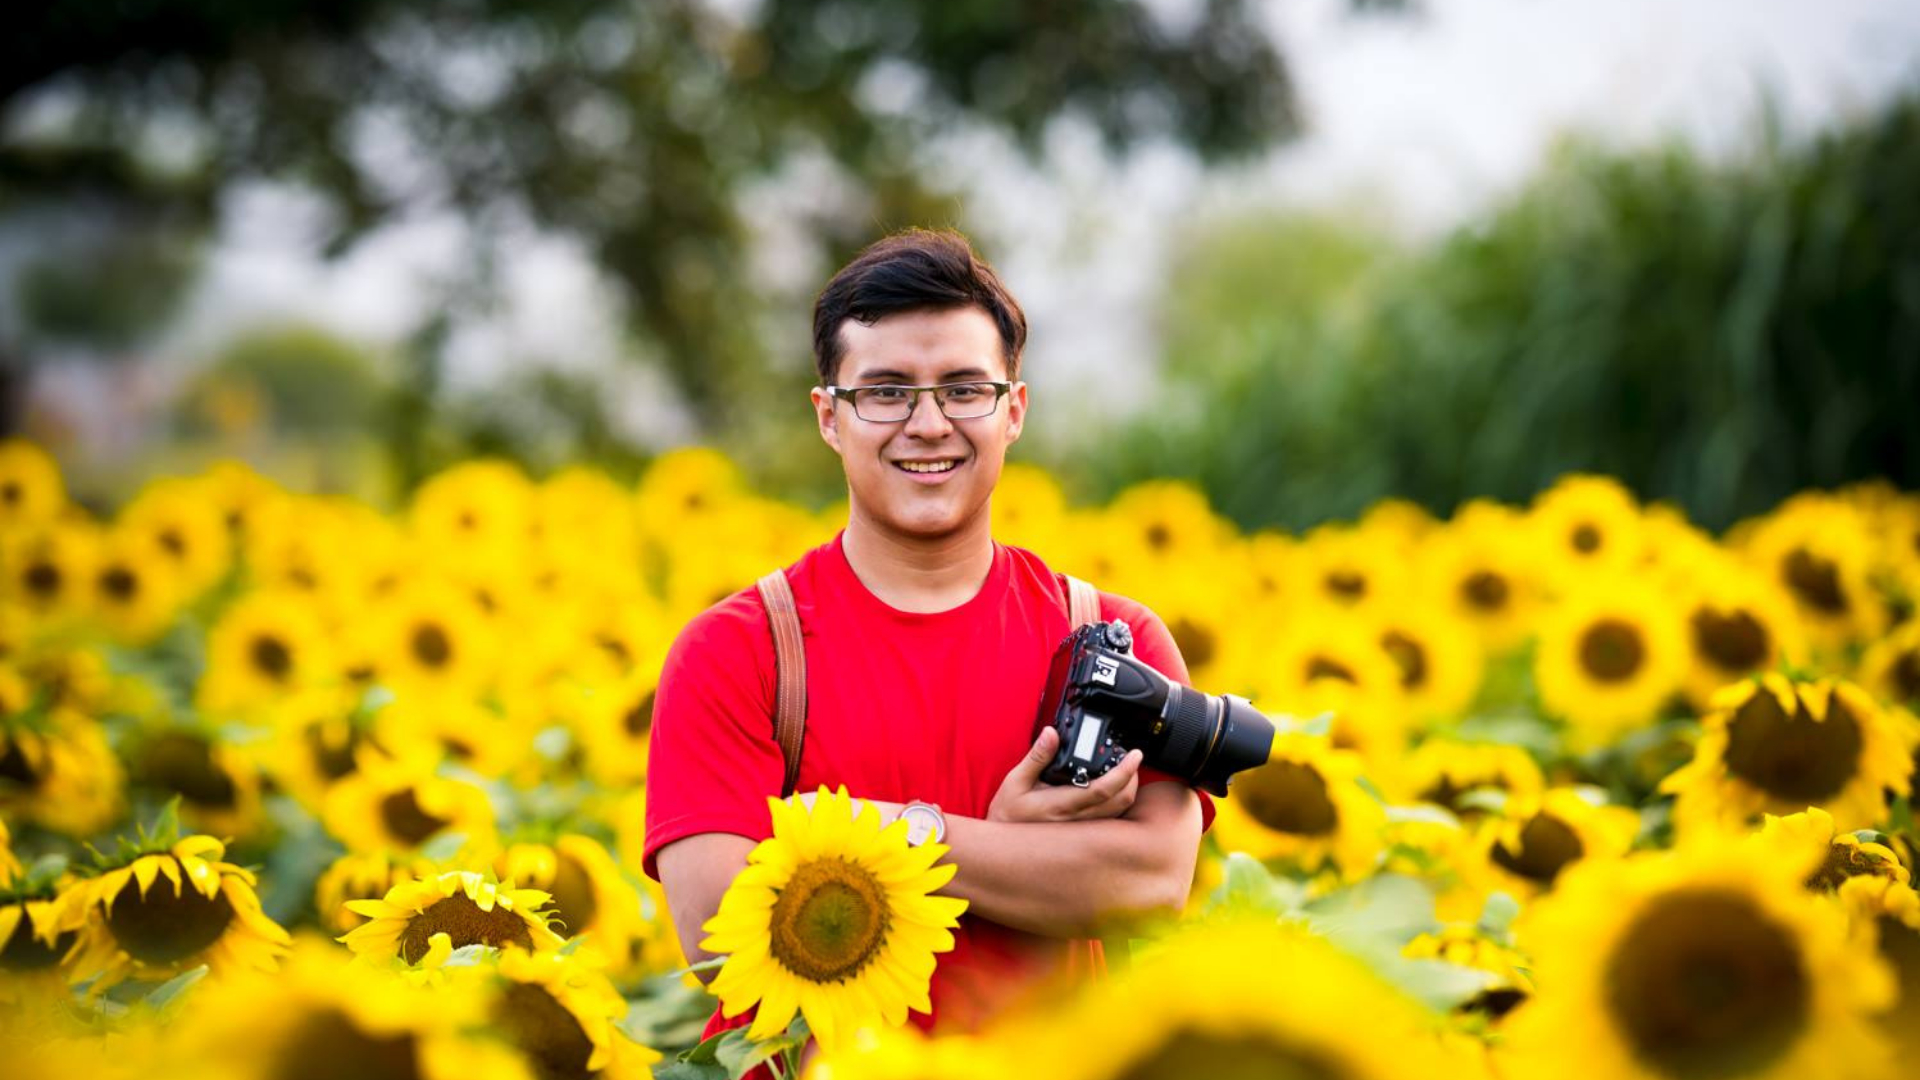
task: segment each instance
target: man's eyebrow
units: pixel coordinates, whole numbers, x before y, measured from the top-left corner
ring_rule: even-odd
[[[912,377],[909,373],[894,369],[879,369],[863,372],[857,381],[866,382],[909,383]],[[977,366],[947,370],[939,378],[940,382],[987,379],[991,373]]]

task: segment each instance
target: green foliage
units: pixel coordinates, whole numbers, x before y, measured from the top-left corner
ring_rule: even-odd
[[[1382,261],[1363,232],[1349,245],[1300,242],[1307,226],[1267,223],[1236,230],[1189,256],[1168,302],[1173,400],[1100,459],[1103,489],[1172,470],[1198,480],[1241,526],[1300,526],[1352,516],[1384,495],[1407,495],[1442,514],[1475,495],[1523,502],[1567,470],[1618,475],[1644,498],[1672,500],[1712,528],[1766,509],[1794,491],[1880,474],[1909,487],[1920,482],[1920,441],[1909,404],[1920,400],[1920,188],[1920,96],[1850,129],[1794,149],[1773,142],[1746,161],[1711,165],[1681,150],[1619,155],[1570,145],[1535,183],[1485,220],[1399,261]],[[1271,298],[1245,286],[1261,279],[1280,283]]]
[[[224,388],[241,389],[257,396],[266,414],[261,420],[284,436],[335,436],[366,429],[376,421],[385,390],[377,361],[360,348],[314,327],[288,326],[253,332],[232,343],[202,374],[186,396],[188,424],[200,421],[207,399]]]

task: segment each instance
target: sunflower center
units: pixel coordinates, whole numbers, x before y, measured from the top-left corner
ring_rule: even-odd
[[[62,573],[58,567],[46,562],[36,562],[27,568],[23,576],[25,586],[36,598],[45,599],[58,593],[62,583]]]
[[[192,957],[218,941],[234,918],[234,910],[222,891],[210,897],[184,884],[175,892],[173,882],[163,875],[156,879],[143,898],[131,876],[113,899],[107,925],[118,944],[136,960],[154,965],[170,964]],[[174,855],[159,856],[179,864]]]
[[[213,759],[211,744],[200,738],[178,732],[161,735],[149,742],[141,756],[139,774],[145,782],[179,794],[190,803],[201,806],[224,809],[233,807],[237,800],[237,789],[232,776]]]
[[[1423,645],[1413,638],[1398,631],[1390,630],[1384,633],[1381,639],[1381,646],[1393,659],[1399,667],[1401,675],[1401,685],[1404,689],[1415,690],[1427,684],[1428,664],[1426,651]]]
[[[1597,551],[1603,546],[1604,537],[1601,531],[1590,522],[1582,522],[1571,531],[1570,540],[1572,547],[1582,555],[1589,555]]]
[[[1738,707],[1729,725],[1729,736],[1725,755],[1727,771],[1776,799],[1803,807],[1823,802],[1839,793],[1856,774],[1863,743],[1860,726],[1838,696],[1831,697],[1825,721],[1813,719],[1802,702],[1789,717],[1773,694],[1759,691]]]
[[[422,623],[415,626],[410,639],[411,652],[420,663],[428,667],[436,668],[445,667],[452,657],[452,644],[444,629],[436,623]]]
[[[1317,655],[1309,659],[1306,669],[1306,677],[1309,682],[1322,678],[1329,678],[1357,685],[1358,680],[1350,668],[1338,661],[1327,657]]]
[[[355,771],[356,765],[354,752],[360,739],[358,730],[349,726],[346,738],[337,746],[327,740],[324,723],[316,722],[307,726],[304,737],[316,769],[330,780],[336,780]]]
[[[1488,612],[1500,611],[1506,607],[1510,597],[1510,587],[1504,576],[1482,569],[1470,575],[1461,584],[1460,591],[1470,605],[1477,609]]]
[[[1170,546],[1172,539],[1172,534],[1165,524],[1156,522],[1146,528],[1144,535],[1147,545],[1155,552],[1163,551]]]
[[[1645,646],[1638,629],[1631,624],[1617,619],[1603,618],[1590,625],[1581,636],[1579,653],[1582,666],[1589,675],[1602,682],[1621,682],[1629,680],[1640,670],[1645,658]]]
[[[1200,1076],[1213,1080],[1338,1080],[1348,1074],[1317,1055],[1255,1033],[1224,1035],[1181,1028],[1154,1049],[1117,1074],[1119,1080],[1189,1080]]]
[[[1209,663],[1217,651],[1217,640],[1213,631],[1201,623],[1182,617],[1174,620],[1169,629],[1189,669],[1198,669]]]
[[[1572,828],[1557,818],[1543,812],[1534,815],[1521,829],[1518,853],[1514,852],[1503,842],[1496,844],[1490,854],[1492,861],[1512,873],[1544,885],[1551,884],[1564,868],[1584,854],[1584,844]]]
[[[1706,657],[1721,671],[1742,673],[1756,669],[1766,661],[1770,651],[1770,639],[1766,627],[1746,610],[1736,610],[1724,616],[1711,608],[1701,608],[1693,613],[1690,623],[1697,652]]]
[[[129,567],[117,565],[106,569],[99,576],[99,585],[108,598],[117,603],[131,603],[137,596],[141,588],[138,577]]]
[[[1363,575],[1349,570],[1327,572],[1323,579],[1328,592],[1340,599],[1348,601],[1356,601],[1364,598],[1367,592],[1367,582]]]
[[[494,1020],[527,1056],[539,1080],[563,1080],[588,1077],[587,1064],[594,1050],[593,1044],[576,1017],[547,990],[537,985],[515,983],[503,992],[493,1011]]]
[[[277,1080],[329,1080],[348,1075],[360,1080],[416,1080],[420,1077],[415,1039],[410,1033],[381,1037],[365,1031],[339,1010],[328,1008],[305,1017],[279,1050],[272,1076]]]
[[[391,834],[410,846],[419,845],[449,825],[451,821],[432,814],[421,808],[414,787],[407,787],[383,797],[380,802],[380,811],[383,822]]]
[[[31,788],[37,786],[41,779],[41,773],[28,759],[25,752],[17,742],[10,740],[5,745],[5,753],[0,755],[0,778]]]
[[[1607,1004],[1637,1058],[1658,1072],[1685,1080],[1715,1080],[1764,1071],[1792,1046],[1809,1020],[1811,988],[1796,941],[1741,895],[1713,890],[1679,890],[1660,899],[1629,926],[1607,967]]]
[[[12,933],[0,947],[0,971],[21,972],[43,970],[55,966],[72,945],[77,935],[71,931],[59,933],[51,947],[34,934],[31,920],[23,909]]]
[[[1832,561],[1814,555],[1802,548],[1797,548],[1785,558],[1784,567],[1786,583],[1805,604],[1827,615],[1842,615],[1848,610],[1847,600],[1840,584],[1837,567]]]
[[[622,718],[624,731],[629,737],[637,739],[647,736],[651,729],[656,692],[650,691],[624,713]]]
[[[415,963],[430,950],[432,935],[447,933],[454,949],[476,944],[502,948],[511,945],[532,949],[532,938],[527,923],[522,916],[498,903],[490,911],[482,910],[477,903],[462,892],[438,900],[410,919],[399,937],[400,956],[408,964]]]
[[[1856,844],[1834,842],[1829,845],[1821,866],[1803,882],[1810,889],[1827,892],[1836,892],[1847,879],[1857,876],[1878,874],[1891,877],[1888,867]]]
[[[1242,774],[1232,795],[1261,824],[1274,831],[1307,836],[1319,836],[1333,833],[1338,825],[1338,809],[1331,800],[1326,782],[1317,769],[1309,765],[1287,760],[1276,760]]]
[[[867,869],[844,858],[824,857],[801,864],[775,902],[770,919],[770,954],[791,972],[814,982],[835,982],[855,976],[877,956],[886,940],[891,914],[883,886]]]
[[[1891,678],[1901,700],[1906,701],[1920,700],[1920,648],[1905,650],[1891,667]]]
[[[22,498],[22,490],[18,482],[13,480],[9,480],[0,485],[0,501],[10,506],[18,505]]]
[[[270,634],[261,634],[254,637],[249,652],[250,660],[257,671],[275,681],[284,681],[292,670],[292,653],[287,644],[277,637]]]
[[[591,875],[578,859],[564,853],[558,853],[555,877],[548,888],[553,898],[553,907],[560,915],[566,936],[571,936],[591,926],[597,914],[597,900]]]
[[[158,535],[159,544],[172,556],[177,559],[183,558],[188,550],[185,540],[177,530],[169,528],[161,531]]]

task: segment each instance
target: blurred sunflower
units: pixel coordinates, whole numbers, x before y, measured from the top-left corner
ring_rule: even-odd
[[[1835,894],[1851,878],[1867,875],[1880,877],[1902,884],[1909,884],[1909,872],[1891,848],[1855,833],[1837,833],[1831,815],[1816,807],[1787,816],[1765,815],[1762,828],[1754,841],[1763,857],[1804,867],[1806,888]]]
[[[1410,725],[1400,686],[1400,668],[1364,621],[1323,606],[1302,613],[1292,630],[1262,644],[1263,650],[1249,664],[1256,703],[1265,711],[1304,717],[1332,713],[1332,740],[1337,747],[1360,750],[1372,762],[1390,761],[1402,752]]]
[[[627,491],[604,473],[588,466],[572,465],[555,472],[535,489],[531,505],[530,528],[540,563],[561,570],[603,575],[621,575],[638,570],[641,547],[640,534]]]
[[[638,882],[643,894],[644,912],[649,922],[637,966],[641,971],[657,973],[682,969],[689,966],[671,920],[663,888],[650,877],[641,876]],[[626,867],[642,867],[645,844],[645,787],[638,787],[618,798],[605,816],[615,829],[615,849],[620,864]],[[689,986],[698,987],[698,981],[692,974],[682,976]]]
[[[604,1080],[641,1080],[652,1075],[650,1067],[662,1055],[634,1041],[618,1026],[628,1013],[628,1004],[603,973],[591,964],[588,953],[505,951],[498,957],[496,993],[490,1009],[490,1023],[525,1054],[532,1071],[541,1080],[597,1079]]]
[[[1920,618],[1902,623],[1888,635],[1869,646],[1860,663],[1860,682],[1882,700],[1906,705],[1914,709],[1920,709]]]
[[[62,929],[78,929],[81,939],[68,962],[70,982],[78,983],[97,976],[88,993],[95,995],[128,978],[159,982],[206,963],[216,976],[243,969],[272,970],[290,942],[286,931],[262,913],[252,872],[224,860],[225,845],[204,834],[179,838],[169,813],[154,832],[124,845],[118,857],[103,860],[100,874],[63,894]]]
[[[1602,1079],[1648,1077],[1789,1080],[1886,1076],[1885,1048],[1874,1031],[1869,1015],[1891,1003],[1894,987],[1884,962],[1848,944],[1846,919],[1838,906],[1803,889],[1794,867],[1754,860],[1741,846],[1715,838],[1677,850],[1580,863],[1568,872],[1552,894],[1527,909],[1517,928],[1520,944],[1533,958],[1539,993],[1505,1025],[1516,1075],[1574,1074]]]
[[[243,595],[223,612],[208,634],[206,668],[196,694],[199,709],[216,714],[248,714],[300,689],[341,678],[333,657],[329,633],[312,599],[302,593],[286,590],[260,590]]]
[[[1875,952],[1892,969],[1897,985],[1897,1005],[1880,1017],[1881,1031],[1892,1041],[1898,1060],[1911,1062],[1920,1051],[1920,895],[1910,886],[1881,876],[1867,875],[1848,879],[1840,888],[1839,897],[1854,923],[1856,943]]]
[[[53,521],[68,504],[64,484],[57,462],[37,444],[22,439],[10,438],[0,442],[0,534],[12,533],[24,527]]]
[[[1518,746],[1499,743],[1469,743],[1443,737],[1425,739],[1411,754],[1403,767],[1395,772],[1396,792],[1401,799],[1438,805],[1464,820],[1471,820],[1486,811],[1462,798],[1471,792],[1491,790],[1508,799],[1533,799],[1539,796],[1544,786],[1541,770],[1531,755]]]
[[[1282,860],[1312,872],[1331,862],[1349,880],[1366,876],[1383,848],[1381,834],[1387,820],[1383,806],[1359,784],[1362,766],[1358,754],[1334,748],[1322,737],[1287,732],[1276,736],[1267,764],[1237,774],[1226,798],[1217,800],[1213,834],[1224,851],[1240,851],[1264,861]]]
[[[227,837],[253,837],[265,831],[269,824],[263,807],[258,767],[247,754],[211,733],[184,726],[136,734],[125,752],[130,779],[136,786],[147,789],[164,798],[179,795],[181,816],[189,827]]]
[[[352,852],[386,851],[399,855],[414,855],[426,844],[446,834],[461,834],[474,849],[491,848],[494,837],[494,811],[485,791],[471,783],[435,776],[429,759],[412,756],[395,760],[363,756],[358,769],[333,785],[324,796],[321,818],[328,831]]]
[[[723,895],[718,912],[704,924],[703,950],[728,957],[709,987],[729,1019],[758,1006],[747,1037],[766,1038],[784,1031],[798,1010],[825,1051],[832,1053],[860,1027],[880,1020],[895,1027],[906,1023],[908,1010],[931,1012],[928,990],[938,954],[954,948],[952,929],[968,904],[962,899],[931,895],[953,878],[954,864],[934,865],[949,849],[935,842],[909,848],[904,821],[883,828],[873,805],[821,787],[810,810],[796,800],[769,799],[773,835],[753,849],[748,863]]]
[[[747,484],[737,465],[719,451],[704,447],[685,447],[666,452],[655,459],[641,477],[634,494],[634,518],[645,537],[655,542],[670,536],[683,525],[694,522],[732,500],[747,495]]]
[[[1485,501],[1473,501],[1464,506],[1457,515],[1423,546],[1416,562],[1416,583],[1431,595],[1431,602],[1476,630],[1487,649],[1501,653],[1520,644],[1533,632],[1535,616],[1540,603],[1537,560],[1526,540],[1523,517],[1511,508]]]
[[[1606,805],[1600,792],[1589,789],[1563,787],[1550,789],[1536,797],[1511,799],[1499,817],[1483,821],[1480,834],[1490,888],[1499,888],[1525,901],[1550,889],[1567,869],[1581,861],[1614,859],[1627,853],[1639,832],[1639,814],[1629,807]]]
[[[329,788],[359,769],[362,754],[387,756],[373,732],[371,714],[361,706],[362,694],[342,687],[324,687],[291,693],[264,705],[267,737],[249,748],[279,789],[311,812],[319,813]]]
[[[1456,1012],[1481,1015],[1496,1023],[1534,994],[1534,985],[1529,973],[1530,961],[1511,946],[1505,935],[1493,935],[1480,925],[1462,922],[1445,924],[1438,931],[1419,934],[1402,949],[1401,956],[1416,960],[1435,960],[1492,975],[1486,987],[1457,1007]]]
[[[314,887],[315,910],[321,927],[336,936],[345,934],[366,923],[369,918],[346,907],[348,901],[379,900],[396,886],[412,880],[430,877],[441,871],[427,859],[396,857],[385,852],[368,853],[350,853],[340,856],[319,875]]]
[[[38,522],[0,530],[0,597],[20,612],[30,614],[39,625],[64,623],[84,613],[90,605],[89,586],[99,554],[99,529],[83,518]]]
[[[1546,711],[1569,721],[1569,741],[1581,751],[1609,745],[1634,728],[1651,723],[1680,688],[1688,660],[1687,642],[1675,610],[1651,591],[1622,579],[1591,581],[1557,607],[1543,625],[1534,662],[1535,679]]]
[[[1684,683],[1687,696],[1694,709],[1704,711],[1714,693],[1727,684],[1790,663],[1799,663],[1805,660],[1805,643],[1791,602],[1778,588],[1746,567],[1722,558],[1694,562],[1681,591],[1687,597],[1685,611],[1691,664]]]
[[[1232,535],[1233,527],[1215,513],[1205,494],[1191,482],[1176,480],[1152,480],[1136,483],[1119,492],[1104,510],[1110,536],[1118,534],[1128,536],[1123,549],[1138,553],[1144,561],[1143,572],[1152,573],[1157,567],[1185,568],[1204,563],[1225,546]],[[1093,579],[1105,589],[1104,582]]]
[[[1047,557],[1047,553],[1058,545],[1066,517],[1066,497],[1058,482],[1046,470],[1025,463],[1008,463],[1003,467],[999,482],[995,485],[991,506],[993,536],[1001,542],[1034,551]]]
[[[1567,474],[1536,498],[1528,518],[1550,577],[1561,587],[1575,586],[1596,572],[1614,575],[1631,570],[1641,558],[1643,550],[1641,511],[1632,494],[1618,481],[1610,477],[1584,474]]]
[[[496,709],[470,698],[446,694],[427,694],[409,691],[398,696],[371,715],[371,740],[397,758],[445,759],[486,780],[506,777],[528,754],[533,733],[543,724],[518,724]]]
[[[471,871],[449,871],[396,884],[379,899],[346,901],[347,909],[369,921],[338,938],[358,955],[380,964],[396,956],[407,966],[419,963],[437,948],[458,949],[469,945],[540,950],[560,947],[564,941],[549,928],[550,913],[542,911],[552,897],[542,890],[518,888]],[[441,946],[434,945],[436,936],[447,939]]]
[[[1217,692],[1245,693],[1254,686],[1248,654],[1255,650],[1236,646],[1232,639],[1239,624],[1235,620],[1242,606],[1229,592],[1229,583],[1218,572],[1218,560],[1209,560],[1215,572],[1209,573],[1193,568],[1167,571],[1150,590],[1144,590],[1135,596],[1161,617],[1187,666],[1191,685],[1215,687]]]
[[[390,519],[368,507],[344,498],[282,495],[264,503],[255,513],[245,541],[244,559],[251,585],[262,590],[284,590],[308,596],[318,604],[332,626],[342,626],[364,616],[361,610],[374,590],[376,580],[390,573],[399,559],[403,544],[400,532]]]
[[[551,893],[553,906],[546,913],[552,916],[558,933],[567,938],[583,937],[620,969],[631,967],[650,932],[643,917],[642,898],[603,845],[588,836],[575,833],[558,836],[551,844],[512,843],[494,859],[493,868],[500,877]]]
[[[143,645],[152,641],[171,625],[187,597],[176,559],[149,538],[116,529],[108,533],[93,567],[88,592],[89,611],[113,639],[128,645]]]
[[[1480,642],[1471,629],[1431,606],[1401,603],[1379,609],[1369,619],[1380,645],[1398,668],[1400,690],[1410,717],[1416,721],[1442,721],[1456,718],[1470,705],[1479,690],[1485,667],[1485,656]]]
[[[60,999],[66,997],[66,981],[59,965],[78,941],[78,932],[69,927],[62,895],[79,880],[65,872],[42,873],[29,876],[20,873],[16,864],[15,876],[0,876],[0,1027],[24,1001]]]
[[[375,620],[370,659],[377,679],[403,693],[478,695],[491,681],[499,645],[496,628],[471,594],[443,580],[413,579],[396,588],[372,613]]]
[[[1766,517],[1741,529],[1743,546],[1749,558],[1793,597],[1811,644],[1821,651],[1834,652],[1849,644],[1874,640],[1887,629],[1887,608],[1871,583],[1875,551],[1874,537],[1864,516],[1853,506],[1825,493],[1804,493],[1788,500]]]
[[[1907,795],[1913,766],[1910,739],[1864,691],[1845,681],[1791,682],[1775,672],[1727,688],[1714,698],[1692,761],[1662,781],[1661,791],[1677,793],[1673,817],[1683,830],[1719,825],[1741,829],[1764,813],[1786,815],[1817,806],[1831,814],[1837,828],[1848,830],[1874,826],[1886,815],[1888,794]]]
[[[146,485],[117,516],[113,531],[126,538],[135,550],[155,559],[167,568],[185,598],[193,598],[222,579],[231,570],[234,546],[221,510],[204,493],[202,481],[190,478],[156,480]]]
[[[820,1056],[804,1075],[811,1080],[976,1080],[980,1077],[1019,1075],[1020,1063],[1007,1054],[1005,1039],[956,1033],[931,1038],[912,1025],[897,1029],[871,1028],[861,1029],[834,1054]]]
[[[585,642],[571,650],[569,675],[588,684],[623,679],[636,669],[658,669],[675,632],[659,600],[644,591],[629,589],[591,598],[577,628]]]
[[[407,516],[413,537],[422,549],[433,553],[442,566],[487,574],[505,571],[524,565],[533,537],[535,488],[517,465],[501,460],[480,459],[463,462],[431,476],[416,490]]]
[[[489,997],[477,983],[421,987],[350,962],[338,947],[303,935],[280,972],[270,975],[250,975],[195,989],[192,1005],[179,1020],[155,1073],[218,1080],[319,1080],[351,1076],[359,1080],[535,1080],[519,1054],[490,1026]]]
[[[35,717],[17,705],[0,718],[0,812],[17,821],[27,821],[70,837],[89,837],[113,824],[123,809],[123,770],[97,721],[70,709],[56,709],[43,717]]]
[[[659,673],[637,668],[620,681],[582,687],[575,725],[587,771],[601,784],[617,788],[646,781],[654,703]]]
[[[1389,603],[1404,594],[1407,586],[1405,552],[1400,534],[1340,525],[1323,525],[1309,532],[1292,551],[1293,578],[1287,592],[1303,599],[1310,597],[1332,609],[1353,609]]]
[[[999,1037],[1003,1059],[1019,1063],[1012,1074],[1056,1076],[1062,1080],[1152,1080],[1207,1077],[1215,1080],[1321,1078],[1360,1080],[1472,1075],[1470,1067],[1443,1048],[1436,1017],[1356,960],[1304,931],[1267,922],[1238,922],[1188,931],[1168,939],[1124,975],[1097,983],[1056,1010],[1028,1017]],[[1281,972],[1296,991],[1275,997],[1274,975]],[[1099,1032],[1096,1038],[1061,1040],[1061,1031]]]

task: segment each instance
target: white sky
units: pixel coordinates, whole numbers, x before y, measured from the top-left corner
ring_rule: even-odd
[[[1575,130],[1629,146],[1677,135],[1715,152],[1737,148],[1753,133],[1764,90],[1771,90],[1791,131],[1810,131],[1865,110],[1920,78],[1920,1],[1893,0],[1424,0],[1424,17],[1349,18],[1344,0],[1275,0],[1264,9],[1301,92],[1309,133],[1262,162],[1229,175],[1207,174],[1169,147],[1146,147],[1123,165],[1106,162],[1086,133],[1062,124],[1042,166],[1023,164],[991,139],[963,135],[936,152],[939,168],[965,183],[981,240],[1028,309],[1032,328],[1028,369],[1037,396],[1052,391],[1125,409],[1141,403],[1150,384],[1154,302],[1170,247],[1197,220],[1251,206],[1362,207],[1416,236],[1446,228],[1524,180],[1556,135]],[[205,281],[162,351],[177,358],[204,356],[235,331],[261,321],[300,317],[371,342],[395,342],[421,321],[429,284],[462,265],[463,225],[430,217],[385,227],[342,260],[326,265],[312,253],[310,208],[288,191],[255,188],[232,199]],[[456,390],[485,388],[520,363],[606,373],[609,401],[626,434],[657,446],[686,437],[661,378],[617,359],[628,347],[611,294],[575,244],[529,231],[513,245],[512,300],[497,316],[464,331],[452,348],[450,378]],[[759,209],[836,198],[829,175],[803,168]],[[773,258],[769,272],[785,277],[831,270]],[[1172,25],[1197,0],[1151,0]],[[806,327],[795,326],[795,348],[804,354]]]

